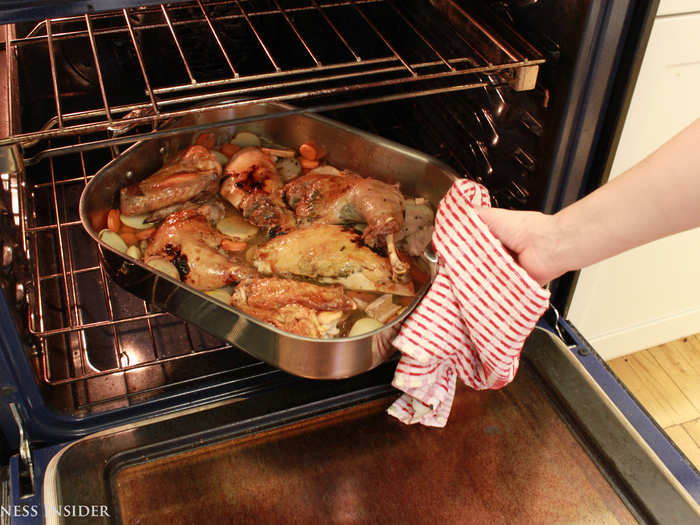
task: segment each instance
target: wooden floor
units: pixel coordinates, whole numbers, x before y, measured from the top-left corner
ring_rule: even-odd
[[[700,334],[688,337],[612,360],[607,363],[640,402],[698,469],[700,469]]]

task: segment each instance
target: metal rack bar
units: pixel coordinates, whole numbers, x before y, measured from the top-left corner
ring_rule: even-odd
[[[56,67],[54,45],[51,30],[51,20],[47,20],[46,30],[47,28],[47,38],[51,73],[52,83],[56,107],[56,112],[59,128],[63,128],[63,118],[60,104],[60,100]]]
[[[156,361],[145,362],[132,365],[121,366],[110,369],[103,370],[83,375],[80,377],[60,379],[49,381],[53,385],[59,385],[68,384],[95,378],[102,377],[118,373],[155,366],[160,366],[165,363],[173,362],[185,359],[191,358],[193,354],[186,354],[169,357],[163,357]],[[230,349],[230,345],[223,345],[212,348],[198,351],[195,355],[203,355]],[[226,370],[219,373],[225,373],[230,370]]]
[[[157,104],[155,98],[145,67],[141,51],[138,45],[130,19],[126,9],[122,9],[123,15],[128,28],[129,32],[137,57],[138,61],[143,77],[144,82],[151,104],[153,111],[157,114],[160,112]]]
[[[234,76],[234,77],[238,78],[239,76],[230,59],[212,22],[212,21],[202,3],[201,0],[197,0],[198,5],[218,46],[222,53],[226,62]]]
[[[122,358],[121,343],[121,339],[115,323],[114,313],[112,305],[112,299],[106,273],[102,263],[100,260],[99,268],[101,279],[101,283],[104,295],[110,323],[110,325],[113,335],[113,348],[116,366],[117,364],[116,370],[121,369]],[[125,389],[128,389],[125,379],[124,377]],[[84,329],[80,331],[84,333]]]
[[[328,16],[323,7],[318,4],[316,0],[311,0],[311,1],[315,8],[319,11],[321,15],[348,50],[353,56],[357,62],[361,62],[363,60],[361,58],[350,45],[342,34]]]
[[[73,270],[75,275],[79,275],[83,273],[88,273],[96,271],[99,271],[100,267],[99,265],[97,266],[92,266]],[[55,273],[51,274],[43,275],[39,277],[39,281],[42,282],[47,281],[53,279],[59,278],[63,275],[60,273]]]
[[[523,56],[518,53],[516,54],[511,47],[506,45],[490,31],[477,20],[473,17],[462,7],[454,0],[447,0],[457,11],[487,38],[512,60],[517,61],[522,60]]]
[[[189,104],[214,97],[222,97],[247,95],[276,89],[302,87],[319,82],[318,78],[309,79],[295,80],[268,86],[257,86],[246,88],[237,88],[228,90],[218,91],[214,94],[209,94],[186,96],[182,96],[174,100],[165,99],[160,103],[163,107],[181,103]],[[387,67],[324,76],[322,82],[334,82],[340,80],[348,80],[358,78],[362,78],[385,75],[392,73],[400,73],[405,69],[401,66],[391,66]],[[415,69],[425,69],[432,68],[440,64],[438,61],[419,64]],[[440,77],[423,75],[420,80],[430,80]],[[399,81],[390,79],[385,81],[386,86],[393,85]],[[447,74],[441,74],[441,76],[456,76],[456,70]],[[459,74],[463,75],[465,71],[460,71]],[[456,60],[459,62],[464,62],[464,60]]]
[[[310,47],[301,35],[296,26],[290,18],[286,11],[282,8],[277,0],[273,0],[273,1],[284,18],[306,50],[318,67],[322,65],[313,52]]]
[[[61,225],[60,210],[58,203],[57,193],[55,185],[51,187],[54,207],[54,211],[56,215],[56,232],[60,256],[61,271],[63,278],[63,284],[70,326],[80,325],[81,318],[77,302],[77,294],[73,269],[72,258],[69,245],[66,253],[63,241],[63,230]],[[78,333],[78,339],[80,348],[78,353],[73,352],[72,356],[74,366],[80,366],[81,373],[85,373],[85,361],[82,357],[85,355],[84,340]],[[55,175],[53,159],[49,159],[49,166],[52,182],[55,182]],[[68,285],[69,279],[68,275],[70,275],[70,293]],[[66,265],[66,254],[68,257],[68,265]],[[66,235],[66,243],[69,239]]]
[[[67,185],[83,180],[82,176],[77,177],[69,178],[56,181],[56,186]],[[33,185],[33,188],[38,189],[52,186],[52,182],[45,182],[43,183],[37,183]],[[76,221],[72,221],[70,222],[64,223],[64,226],[71,226],[79,223]],[[88,176],[87,178],[88,182],[93,176]],[[27,230],[30,231],[37,231],[35,230]]]
[[[57,224],[52,224],[50,225],[46,225],[34,226],[28,227],[26,231],[30,233],[36,233],[36,232],[52,230],[57,228]],[[79,226],[81,225],[80,221],[67,221],[62,223],[62,227]],[[50,187],[55,187],[52,183]]]
[[[166,9],[165,4],[161,4],[160,6],[165,20],[167,24],[172,37],[182,61],[188,76],[192,84],[196,84],[197,82],[194,77],[191,70],[188,62],[185,56],[181,45],[177,37],[171,20]]]
[[[99,86],[105,112],[105,115],[109,122],[112,122],[112,116],[107,99],[105,87],[102,74],[102,69],[99,61],[96,43],[92,25],[89,15],[85,13],[85,22],[87,29],[94,62]]]
[[[8,131],[11,137],[14,133],[14,118],[13,114],[15,105],[14,99],[15,99],[12,83],[12,79],[15,78],[14,71],[14,66],[13,53],[9,52],[10,47],[10,43],[12,39],[12,25],[5,25],[5,42],[7,51],[5,52],[6,62],[6,80],[7,82],[6,89],[8,120]]]
[[[414,77],[418,75],[414,70],[400,55],[387,39],[376,26],[360,8],[357,4],[355,0],[351,0],[352,5],[359,14],[368,25],[391,51],[394,55]]]
[[[357,69],[364,66],[370,66],[378,64],[388,64],[397,62],[395,56],[361,61],[361,64],[355,61],[324,65],[322,69],[318,67],[309,67],[290,70],[282,70],[236,78],[227,78],[200,82],[195,86],[183,84],[154,89],[154,92],[159,95],[176,93],[182,91],[190,91],[194,88],[210,88],[240,83],[262,82],[258,85],[249,87],[250,92],[292,87],[290,86],[308,84],[335,80],[332,76],[325,75],[325,73],[345,69]],[[303,81],[284,81],[286,77],[294,78],[298,76],[302,77],[309,74],[318,73],[323,70],[324,76],[307,77]],[[417,69],[425,68],[436,64],[439,62],[425,62],[412,66]],[[385,68],[374,72],[386,72],[402,70],[402,67],[397,68],[389,65]],[[357,71],[354,76],[365,76],[367,71]],[[268,80],[283,79],[274,83],[262,83]]]
[[[33,335],[40,337],[47,337],[75,332],[76,331],[104,327],[138,321],[145,321],[145,320],[169,315],[163,312],[156,312],[152,313],[134,316],[129,318],[90,322],[77,326],[71,326],[54,329],[40,331],[30,330]]]
[[[249,16],[242,6],[239,0],[235,0],[235,2],[248,25],[252,31],[263,50],[273,66],[276,72],[281,72],[282,70],[274,59],[271,53],[268,48],[263,41],[262,38],[252,22]]]
[[[393,0],[386,0],[387,3],[421,39],[431,50],[451,71],[455,71],[455,69],[446,58],[445,59],[442,55],[434,46],[399,9],[396,6]]]

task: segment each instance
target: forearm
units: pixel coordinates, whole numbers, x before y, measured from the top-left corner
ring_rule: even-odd
[[[560,241],[557,249],[562,272],[584,267],[632,248],[674,233],[700,226],[700,119],[692,124],[648,157],[623,174],[584,198],[572,204],[555,215]]]

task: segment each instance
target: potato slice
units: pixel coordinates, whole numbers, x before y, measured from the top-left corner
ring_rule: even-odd
[[[286,182],[291,180],[297,177],[301,174],[302,170],[301,165],[296,158],[288,158],[284,157],[279,159],[276,163],[277,168],[281,178]]]
[[[225,235],[243,240],[247,240],[255,236],[258,232],[258,228],[248,222],[239,215],[235,214],[229,214],[216,223],[216,228]]]
[[[180,276],[178,271],[176,267],[167,259],[163,257],[154,256],[149,258],[145,261],[146,264],[154,269],[163,273],[177,280],[180,280]]]
[[[242,131],[237,133],[231,141],[232,144],[236,144],[242,148],[245,147],[260,147],[261,143],[260,138],[256,134],[246,131]]]
[[[230,304],[231,298],[232,293],[225,288],[219,288],[212,290],[206,291],[205,293],[215,299],[226,304]]]
[[[325,164],[327,165],[321,165],[309,171],[310,174],[314,174],[329,175],[338,176],[342,172],[335,167],[331,165]]]
[[[367,318],[362,318],[355,322],[349,332],[347,337],[352,337],[356,336],[373,331],[380,328],[384,326],[382,323],[372,318],[366,317]]]
[[[104,229],[99,232],[98,236],[100,240],[101,240],[114,249],[122,253],[126,253],[128,248],[126,244],[120,235],[108,229]]]
[[[121,214],[120,217],[121,222],[125,225],[135,229],[147,229],[155,226],[155,223],[149,223],[145,222],[147,218],[151,215],[151,212],[139,215],[128,216]]]
[[[365,310],[366,314],[372,318],[382,323],[386,322],[395,315],[397,311],[401,309],[401,306],[393,303],[391,294],[386,294],[381,296],[368,305]]]
[[[139,247],[135,245],[131,245],[133,246],[129,246],[126,252],[127,255],[137,260],[141,258],[141,251]]]
[[[215,156],[217,161],[222,165],[222,167],[226,165],[229,161],[229,157],[219,151],[210,149],[209,151]]]

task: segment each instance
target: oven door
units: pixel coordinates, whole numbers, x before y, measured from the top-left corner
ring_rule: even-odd
[[[50,523],[115,523],[194,523],[204,519],[217,523],[232,522],[286,523],[434,521],[455,522],[467,515],[475,523],[578,523],[590,520],[597,523],[700,523],[700,507],[586,370],[573,351],[550,332],[538,327],[528,341],[519,373],[512,384],[500,391],[480,392],[459,388],[449,423],[443,430],[403,425],[383,412],[397,394],[372,387],[341,393],[334,384],[320,383],[304,404],[288,405],[278,392],[248,400],[229,400],[101,432],[46,452],[39,467],[44,482],[33,499],[13,501],[26,509],[41,508]],[[18,488],[17,463],[13,461],[12,489]]]

